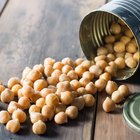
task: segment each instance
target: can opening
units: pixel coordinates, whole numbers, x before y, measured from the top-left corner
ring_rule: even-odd
[[[104,37],[107,35],[111,35],[110,28],[110,24],[114,22],[118,21],[118,19],[122,21],[130,30],[133,34],[138,47],[138,51],[139,51],[139,47],[138,42],[133,32],[126,22],[117,15],[116,15],[113,13],[112,13],[105,11],[104,11],[97,10],[87,15],[83,20],[80,27],[79,36],[82,49],[87,59],[92,60],[97,56],[97,48],[103,46],[105,42],[104,41]],[[127,68],[120,70],[117,72],[117,76],[114,78],[117,80],[123,80],[127,79],[133,75],[136,71],[139,65],[139,63],[138,62],[137,67],[133,68]]]

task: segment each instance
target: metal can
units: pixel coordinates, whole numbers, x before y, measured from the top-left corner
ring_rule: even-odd
[[[103,37],[111,34],[109,29],[110,23],[114,22],[119,19],[127,25],[128,27],[132,32],[136,41],[138,47],[138,51],[139,51],[140,41],[140,0],[114,0],[106,4],[99,9],[95,10],[87,15],[83,20],[81,23],[79,32],[79,36],[82,49],[87,59],[92,60],[95,58],[97,50],[97,48],[103,45],[104,44]],[[119,70],[119,74],[118,72],[116,79],[119,80],[123,80],[127,79],[133,75],[137,70],[139,66],[139,62],[137,66],[138,67],[131,69],[129,69]]]

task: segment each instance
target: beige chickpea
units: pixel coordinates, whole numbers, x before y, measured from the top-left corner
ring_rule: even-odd
[[[31,80],[25,79],[22,81],[22,86],[28,85],[29,86],[33,88],[33,82]]]
[[[73,60],[71,58],[67,57],[65,58],[63,58],[61,62],[65,65],[70,65],[68,66],[74,67],[74,65],[75,65]]]
[[[17,120],[12,120],[8,121],[8,123],[6,125],[6,129],[13,133],[17,133],[20,129],[20,124],[18,120],[16,119]]]
[[[52,76],[51,75],[54,69],[53,68],[51,65],[46,65],[44,69],[44,73],[46,77]]]
[[[75,66],[77,66],[81,64],[84,60],[83,58],[77,58],[75,61]]]
[[[104,90],[106,86],[107,82],[107,81],[103,79],[99,79],[95,81],[95,85],[98,91],[100,92]]]
[[[53,66],[55,62],[55,59],[48,57],[49,58],[45,58],[44,61],[44,68],[46,65],[50,65]]]
[[[77,96],[79,96],[83,95],[87,93],[86,89],[83,87],[81,87],[77,89]]]
[[[126,45],[127,44],[131,41],[130,37],[126,36],[122,36],[120,40],[121,41]]]
[[[23,87],[19,84],[17,84],[13,86],[11,90],[14,94],[16,97],[18,94],[18,90],[22,88]]]
[[[106,60],[106,56],[104,55],[99,55],[101,56],[97,56],[94,58],[95,62],[102,60]]]
[[[56,78],[51,76],[52,77],[47,77],[47,81],[48,85],[57,85],[57,84],[59,81],[60,80]]]
[[[53,66],[53,70],[54,69],[62,70],[62,68],[64,65],[62,62],[58,61],[59,62],[55,62]]]
[[[111,112],[115,110],[115,103],[108,97],[107,96],[103,103],[103,110],[108,113]]]
[[[83,109],[85,105],[85,102],[83,96],[79,96],[81,97],[76,97],[71,104],[72,105],[77,107],[79,111]]]
[[[97,54],[98,56],[103,55],[107,55],[108,53],[108,52],[107,48],[103,47],[99,47],[97,50]]]
[[[36,64],[38,65],[34,65],[33,69],[38,71],[43,74],[44,72],[44,66],[41,64]]]
[[[19,78],[17,77],[13,77],[9,79],[7,85],[9,86],[7,87],[11,89],[15,84],[19,84],[20,82]]]
[[[40,93],[41,92],[36,91],[29,99],[30,99],[31,103],[36,103],[37,100],[42,97]]]
[[[45,118],[45,119],[52,120],[54,116],[55,112],[55,110],[54,106],[52,106],[44,105],[42,108],[41,112],[42,114]]]
[[[94,74],[97,79],[100,75],[101,75],[103,71],[101,67],[97,65],[94,65],[90,67],[89,70],[90,72]]]
[[[129,57],[133,57],[133,54],[126,52],[125,55],[125,57],[123,58],[127,59]]]
[[[85,94],[87,95],[83,95],[84,101],[85,101],[85,105],[86,107],[90,107],[94,106],[94,105],[96,101],[94,96],[90,94]]]
[[[30,106],[30,102],[29,98],[25,97],[21,97],[18,101],[18,103],[22,109],[28,109]]]
[[[57,106],[59,103],[59,99],[57,95],[52,93],[53,94],[48,94],[45,99],[45,101],[46,105],[51,106]]]
[[[74,70],[72,69],[74,68],[69,65],[64,65],[62,68],[62,73],[67,74],[69,71]]]
[[[60,112],[56,114],[54,118],[55,123],[58,124],[63,124],[68,122],[67,114],[64,112]]]
[[[14,99],[14,94],[10,89],[6,88],[3,92],[2,90],[1,97],[0,95],[1,98],[2,103],[3,102],[7,102],[8,103]]]
[[[116,42],[114,45],[114,51],[118,53],[121,53],[125,51],[125,46],[123,42],[119,41],[120,42]]]
[[[78,65],[75,69],[75,71],[79,77],[82,77],[83,73],[87,70],[81,65]]]
[[[4,110],[0,111],[0,123],[5,124],[10,120],[10,116],[8,112]]]
[[[70,83],[71,86],[73,90],[76,90],[81,87],[81,85],[79,81],[77,80],[72,80]]]
[[[122,36],[123,36],[122,32],[119,34],[115,35],[115,39],[116,43],[118,40],[119,42]]]
[[[31,68],[27,67],[26,66],[22,73],[22,78],[25,79],[30,71],[31,71]]]
[[[85,87],[90,81],[91,80],[83,77],[78,81],[80,82],[81,86]]]
[[[2,92],[3,91],[5,90],[5,86],[1,85],[0,86],[0,95]]]
[[[78,79],[78,74],[73,70],[72,70],[68,72],[67,75],[71,80],[76,79]]]
[[[91,61],[87,60],[85,60],[81,63],[81,67],[82,66],[86,69],[88,70],[91,65]]]
[[[45,98],[48,94],[53,93],[54,93],[54,90],[47,88],[43,88],[40,93],[43,98]]]
[[[55,93],[57,89],[56,86],[52,85],[49,85],[47,88],[53,92],[51,93]]]
[[[34,83],[34,90],[37,91],[41,91],[42,89],[47,87],[48,85],[46,81],[42,79],[38,79],[40,80],[36,80]]]
[[[13,120],[18,119],[18,120],[20,123],[24,123],[25,122],[27,117],[25,112],[20,109],[15,110],[12,114],[12,118]]]
[[[123,99],[124,98],[123,94],[121,94],[119,90],[117,90],[113,92],[111,98],[115,103],[120,103]]]
[[[125,62],[124,58],[120,57],[119,57],[115,59],[115,63],[116,63],[118,69],[124,69],[125,67]]]
[[[130,68],[135,68],[137,66],[137,62],[135,61],[133,57],[127,57],[129,58],[125,59],[126,66],[128,66]]]
[[[133,44],[135,45],[133,46],[137,46],[137,43],[135,38],[133,38],[133,40],[132,38],[130,42]]]
[[[125,85],[120,85],[118,89],[119,92],[125,97],[127,97],[129,94],[129,90],[127,86]]]
[[[39,112],[39,114],[41,110],[40,107],[39,107],[35,105],[31,105],[29,109],[29,114],[33,112]]]
[[[105,72],[109,73],[112,77],[116,77],[117,73],[115,72],[117,72],[117,68],[116,68],[113,66],[108,66],[105,68]]]
[[[115,56],[114,54],[109,53],[107,56],[107,62],[109,62],[114,61],[116,57]]]
[[[117,71],[117,64],[113,61],[112,61],[108,63],[110,67],[111,66],[114,70],[115,71]]]
[[[32,129],[33,133],[39,135],[41,135],[45,133],[47,128],[46,129],[46,125],[43,121],[39,120],[33,124]]]
[[[109,64],[104,60],[99,60],[101,61],[97,61],[96,64],[97,65],[102,69],[106,69],[104,68]]]
[[[130,53],[136,53],[137,51],[137,46],[136,46],[132,43],[128,43],[126,46],[126,51]]]
[[[61,70],[57,69],[56,69],[52,72],[51,77],[56,77],[54,78],[59,79],[60,75],[62,74]]]
[[[105,89],[107,94],[112,95],[112,93],[118,89],[118,85],[113,81],[108,81]]]
[[[129,28],[125,30],[124,34],[129,37],[132,38],[133,38],[133,34]]]
[[[111,33],[114,34],[119,34],[121,31],[121,26],[117,23],[112,23],[110,29]]]
[[[18,91],[18,99],[22,97],[23,97],[22,90],[20,88]]]
[[[124,58],[125,56],[125,52],[121,52],[123,53],[115,53],[116,58],[120,57]]]
[[[32,96],[34,93],[34,89],[31,87],[27,85],[26,85],[22,87],[21,91],[23,96],[28,97],[28,98]]]
[[[36,102],[36,106],[37,106],[41,108],[45,105],[45,98],[39,98]]]
[[[66,81],[70,81],[70,77],[65,74],[61,74],[59,78],[60,83],[61,82]]]
[[[40,120],[43,121],[44,121],[44,119],[43,115],[39,112],[32,112],[31,111],[30,116],[31,123],[34,123]]]
[[[72,89],[72,87],[69,81],[62,81],[64,82],[59,82],[56,87],[58,88],[56,89],[60,89],[58,90],[62,92],[67,91],[71,91]]]
[[[140,52],[138,51],[135,53],[134,53],[133,57],[136,62],[139,62],[140,58]]]
[[[91,94],[95,94],[97,91],[97,89],[93,82],[89,82],[86,86],[85,89],[87,92],[87,93]]]
[[[107,47],[108,53],[113,53],[114,52],[113,45],[114,44],[105,44],[106,49]]]
[[[88,71],[87,71],[83,73],[82,77],[88,79],[93,80],[94,78],[94,74]]]
[[[55,110],[55,114],[59,113],[60,112],[65,112],[66,108],[66,105],[62,103],[60,103],[56,106]]]
[[[109,36],[105,36],[105,43],[114,43],[115,41],[115,37],[111,35],[107,35]]]
[[[102,79],[106,80],[107,81],[111,80],[111,74],[107,72],[106,72],[102,74],[101,74],[99,78]]]
[[[7,109],[7,111],[11,114],[16,110],[19,108],[20,108],[20,106],[17,102],[13,101],[11,101],[8,106]]]
[[[68,108],[67,106],[65,113],[67,114],[68,118],[73,119],[77,118],[78,114],[78,108],[75,106],[69,106]]]

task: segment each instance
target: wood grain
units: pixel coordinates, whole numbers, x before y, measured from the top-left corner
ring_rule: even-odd
[[[10,0],[3,13],[0,20],[0,39],[0,78],[5,84],[9,78],[13,76],[17,76],[21,77],[21,72],[26,65],[31,67],[35,64],[39,63],[43,63],[44,57],[53,57],[58,60],[68,56],[74,59],[78,57],[82,57],[84,56],[80,47],[79,38],[79,28],[82,18],[88,13],[94,9],[102,5],[106,1],[102,0],[98,2],[95,0],[89,0],[85,1],[73,0],[69,1],[63,0],[60,1],[56,0],[21,0],[23,1],[15,0]],[[79,116],[76,120],[72,121],[65,125],[59,126],[51,122],[47,123],[47,134],[44,136],[37,136],[32,133],[31,128],[31,124],[28,118],[27,123],[22,125],[21,131],[17,134],[11,134],[10,132],[6,131],[3,125],[0,126],[0,139],[5,140],[15,139],[16,140],[29,140],[33,139],[40,140],[88,140],[92,139],[94,127],[95,113],[96,109],[95,107],[87,109],[80,112]]]

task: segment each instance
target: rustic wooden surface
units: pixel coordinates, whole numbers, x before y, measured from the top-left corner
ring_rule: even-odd
[[[3,12],[0,18],[0,78],[5,84],[10,77],[15,76],[21,76],[22,71],[25,66],[29,66],[31,67],[35,64],[42,63],[44,58],[49,56],[59,60],[64,57],[68,56],[74,59],[78,57],[82,57],[84,56],[80,47],[79,38],[79,29],[80,23],[84,16],[91,11],[99,7],[104,4],[108,0],[86,0],[88,1],[80,0],[73,0],[69,1],[65,0],[57,1],[59,0],[21,0],[9,0],[4,10],[0,10]],[[0,140],[8,140],[12,139],[19,140],[31,140],[29,139],[43,140],[89,140],[93,139],[98,140],[139,140],[139,135],[131,130],[127,126],[124,122],[122,115],[122,109],[118,109],[115,113],[107,114],[102,110],[102,103],[106,95],[102,93],[103,94],[99,94],[97,105],[97,117],[96,114],[96,106],[92,108],[83,110],[79,115],[77,119],[69,122],[68,124],[60,126],[57,125],[52,122],[47,123],[48,127],[48,130],[45,136],[38,136],[33,134],[31,130],[31,124],[29,120],[22,127],[21,131],[17,134],[12,134],[5,130],[5,126],[0,125]],[[131,92],[135,92],[140,90],[140,83],[138,78],[140,74],[132,79],[128,81]],[[0,110],[7,105],[0,104]],[[7,0],[0,0],[0,8],[2,3]],[[96,120],[96,126],[94,125]],[[94,133],[94,128],[95,130],[95,136]]]

